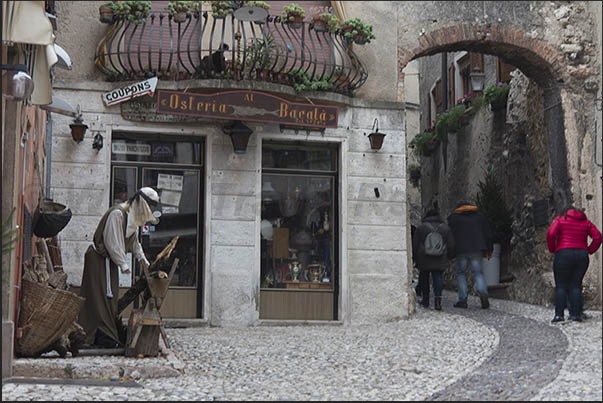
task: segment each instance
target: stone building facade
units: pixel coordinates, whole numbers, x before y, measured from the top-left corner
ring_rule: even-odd
[[[334,308],[327,321],[346,324],[393,320],[407,317],[414,307],[411,277],[408,207],[406,116],[416,120],[417,108],[405,107],[406,68],[412,60],[442,52],[473,51],[507,58],[541,88],[543,100],[543,123],[548,141],[547,151],[550,163],[551,214],[569,201],[582,201],[594,223],[601,227],[601,169],[594,160],[596,122],[595,99],[600,90],[600,43],[595,33],[600,27],[600,8],[585,2],[345,2],[347,17],[358,16],[373,26],[377,38],[370,44],[353,48],[368,71],[368,80],[351,97],[327,92],[295,93],[291,87],[270,83],[211,80],[159,81],[158,90],[252,90],[277,94],[302,102],[336,106],[339,111],[338,126],[322,132],[284,129],[275,124],[246,123],[253,131],[246,154],[235,154],[220,122],[208,120],[164,123],[125,119],[121,105],[105,106],[100,95],[123,86],[126,82],[107,82],[94,63],[97,45],[107,32],[107,26],[98,22],[98,8],[103,2],[65,2],[56,3],[64,25],[58,37],[75,62],[70,75],[56,74],[53,92],[73,105],[80,105],[90,132],[81,144],[74,143],[69,133],[70,118],[53,118],[51,197],[70,206],[75,216],[61,234],[64,266],[75,289],[81,280],[84,254],[100,217],[110,205],[115,164],[112,154],[114,140],[161,138],[202,144],[202,167],[194,166],[201,183],[199,197],[199,276],[192,311],[185,314],[167,310],[164,316],[194,318],[214,326],[246,326],[265,322],[261,315],[265,275],[261,270],[264,244],[262,229],[263,174],[266,144],[325,147],[336,150],[336,169],[331,174],[337,189],[330,222],[336,230],[337,286],[331,301]],[[381,151],[372,151],[365,135],[371,131],[377,117],[380,131],[387,134]],[[91,148],[97,133],[104,137],[104,146],[99,150]],[[601,267],[599,254],[592,260],[591,267]]]

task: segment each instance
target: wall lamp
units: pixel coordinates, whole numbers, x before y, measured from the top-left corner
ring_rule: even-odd
[[[474,92],[480,92],[484,90],[485,74],[483,72],[475,70],[475,71],[471,72],[469,76],[470,76],[471,85],[473,93]]]
[[[34,88],[34,83],[32,78],[27,72],[27,66],[23,64],[2,64],[0,67],[1,70],[7,71],[6,76],[7,74],[6,88],[3,89],[3,93],[8,100],[23,101],[30,97]]]
[[[79,105],[77,107],[76,117],[73,123],[69,125],[71,130],[71,134],[74,141],[79,144],[83,139],[87,129],[89,127],[83,123],[82,116]]]
[[[378,119],[376,118],[375,118],[372,129],[375,132],[370,133],[368,136],[370,142],[371,148],[371,149],[376,150],[382,149],[381,148],[383,143],[384,137],[387,135],[383,133],[379,133],[378,123]]]
[[[94,137],[93,141],[92,148],[98,150],[96,151],[100,151],[103,147],[104,138],[103,137],[100,133],[97,133]]]
[[[236,120],[234,123],[229,126],[223,127],[223,132],[231,137],[231,141],[233,146],[234,153],[238,154],[242,154],[246,153],[248,142],[250,137],[253,132],[250,128],[243,124],[240,120]]]

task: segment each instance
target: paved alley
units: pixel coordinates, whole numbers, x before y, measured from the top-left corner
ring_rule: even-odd
[[[492,299],[490,310],[481,310],[477,297],[470,297],[468,310],[452,308],[455,295],[446,291],[442,312],[422,308],[409,320],[372,326],[299,326],[281,327],[168,329],[175,360],[184,374],[176,377],[145,378],[145,370],[155,365],[166,365],[166,357],[139,360],[122,357],[97,357],[17,359],[19,365],[44,360],[63,365],[70,363],[71,367],[121,368],[132,363],[141,370],[129,372],[130,383],[111,382],[109,369],[103,383],[78,380],[64,380],[59,384],[22,383],[19,379],[2,383],[2,400],[409,400],[602,400],[602,343],[601,312],[588,312],[592,318],[581,323],[567,321],[551,326],[552,308]]]

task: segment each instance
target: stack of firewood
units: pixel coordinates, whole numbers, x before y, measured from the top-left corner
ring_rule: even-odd
[[[29,260],[24,262],[23,279],[35,282],[52,290],[61,290],[55,292],[68,292],[67,275],[63,270],[60,248],[57,243],[56,237],[45,239],[38,239],[36,244],[39,255],[34,256]],[[50,344],[41,348],[33,355],[38,356],[44,353],[52,351],[56,351],[61,357],[65,357],[68,351],[74,356],[78,355],[80,347],[84,344],[85,338],[85,333],[83,329],[76,321],[77,316],[69,326],[66,331]],[[28,322],[27,326],[33,325]],[[24,295],[23,298],[28,297]]]

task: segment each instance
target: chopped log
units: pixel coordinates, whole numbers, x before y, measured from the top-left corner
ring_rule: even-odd
[[[40,254],[45,258],[48,272],[50,274],[54,272],[54,267],[48,248],[44,239],[40,238],[36,241],[36,245],[39,253]]]
[[[136,281],[125,293],[118,301],[118,309],[117,313],[118,315],[131,303],[136,300],[139,294],[145,291],[143,298],[147,300],[150,294],[148,291],[147,282],[144,276],[140,276]],[[172,239],[157,256],[149,267],[149,271],[156,267],[160,260],[169,258],[174,249],[179,238],[179,236],[172,237]],[[153,274],[158,272],[152,272],[151,277]]]
[[[46,243],[52,262],[54,271],[63,271],[63,266],[61,252],[60,248],[58,244],[58,240],[56,236],[46,239]]]

